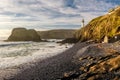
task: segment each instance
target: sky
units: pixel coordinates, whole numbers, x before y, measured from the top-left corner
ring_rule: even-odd
[[[113,8],[119,5],[120,5],[120,0],[0,0],[0,30],[5,29],[11,29],[17,27],[21,27],[38,29],[42,30],[47,29],[63,29],[61,28],[68,29],[79,29],[81,24],[81,20],[84,19],[86,24],[92,19],[96,17],[107,13],[109,9]]]

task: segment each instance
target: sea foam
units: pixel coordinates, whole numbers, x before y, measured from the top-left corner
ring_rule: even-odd
[[[0,69],[3,69],[15,66],[18,66],[24,63],[35,62],[39,59],[40,60],[46,59],[46,58],[54,56],[60,53],[73,46],[74,45],[67,45],[67,47],[66,49],[66,45],[61,45],[54,42],[1,42],[0,45]]]

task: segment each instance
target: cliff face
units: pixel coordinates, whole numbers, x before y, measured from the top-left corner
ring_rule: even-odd
[[[75,30],[68,29],[70,30],[66,29],[57,29],[59,30],[55,30],[43,31],[38,31],[38,33],[41,37],[43,39],[59,39],[72,38],[74,37]]]
[[[86,26],[81,28],[81,29],[77,31],[75,36],[77,36],[75,37],[81,41],[94,40],[100,41],[105,37],[103,36],[108,36],[109,38],[109,39],[114,37],[115,35],[120,33],[120,6],[116,8],[111,10],[108,14],[98,17],[89,22]]]
[[[14,28],[12,31],[12,32],[7,41],[41,41],[41,39],[37,32],[33,29],[28,30],[24,28]]]

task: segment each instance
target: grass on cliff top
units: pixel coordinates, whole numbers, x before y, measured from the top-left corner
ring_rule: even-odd
[[[103,16],[98,17],[89,22],[86,26],[81,28],[80,30],[76,31],[76,33],[75,37],[81,41],[92,40],[96,40],[101,41],[99,40],[103,39],[104,36],[109,36],[107,37],[111,38],[117,34],[119,34],[120,30],[120,7],[116,8],[118,9],[113,9],[115,10]]]

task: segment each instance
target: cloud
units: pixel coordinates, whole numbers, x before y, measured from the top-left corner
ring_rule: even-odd
[[[106,13],[108,9],[112,8],[118,5],[118,3],[120,3],[118,0],[88,0],[90,1],[86,0],[0,0],[0,26],[4,26],[6,28],[11,28],[20,26],[24,27],[33,28],[49,28],[53,26],[53,28],[55,28],[54,25],[59,27],[56,28],[62,28],[66,27],[67,28],[71,28],[70,25],[74,27],[80,27],[77,25],[80,25],[83,18],[85,19],[86,24],[92,19],[98,16],[102,15]],[[47,26],[49,25],[50,27]],[[58,26],[59,25],[61,26]]]

